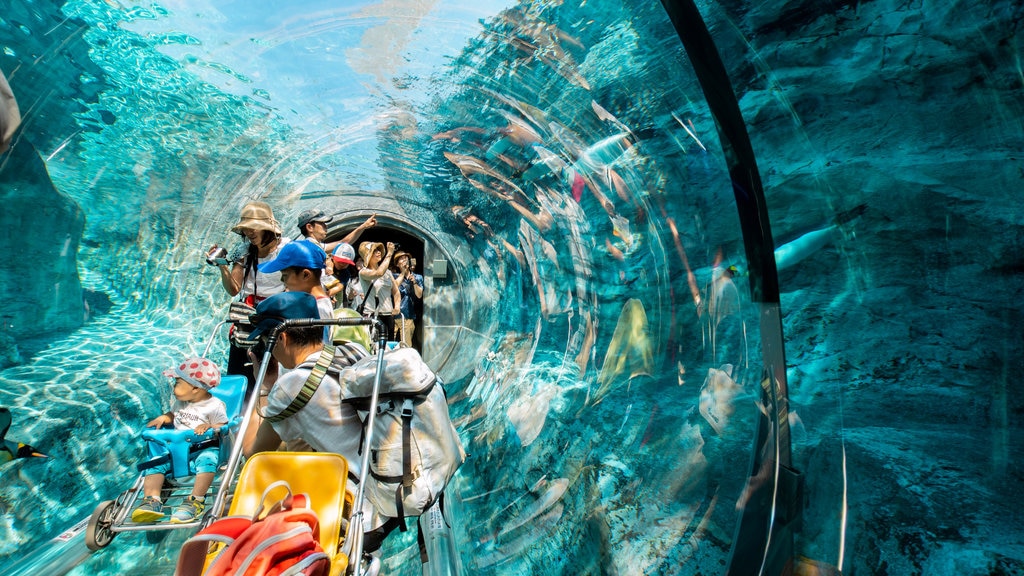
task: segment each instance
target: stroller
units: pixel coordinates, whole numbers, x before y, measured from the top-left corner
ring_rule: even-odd
[[[228,513],[218,522],[212,516],[203,523],[204,529],[185,545],[179,558],[176,574],[189,576],[205,573],[224,551],[224,542],[243,538],[237,527],[237,521],[250,525],[263,521],[268,497],[283,485],[288,486],[289,502],[293,494],[302,496],[319,519],[318,538],[320,546],[329,559],[331,576],[350,574],[358,576],[374,576],[379,570],[379,560],[363,553],[363,487],[369,468],[369,450],[364,452],[358,476],[360,480],[355,496],[345,488],[350,474],[346,459],[337,454],[308,452],[266,452],[255,454],[245,463],[231,497]],[[343,317],[331,319],[289,319],[269,331],[256,381],[257,390],[262,385],[273,349],[280,333],[289,328],[322,326],[361,327],[380,322],[359,317]],[[375,344],[378,369],[383,364],[387,341],[383,338]],[[245,434],[246,421],[237,434]],[[350,562],[350,558],[361,558],[360,562]],[[384,335],[379,325],[375,333]],[[227,537],[222,531],[234,531]],[[371,423],[375,413],[370,410]],[[220,511],[216,503],[212,509]]]
[[[219,513],[228,492],[241,455],[240,427],[247,418],[251,406],[243,408],[247,384],[246,377],[238,375],[224,375],[219,385],[209,393],[224,402],[229,422],[218,431],[210,430],[198,437],[192,430],[158,429],[146,428],[140,435],[147,443],[149,459],[137,466],[140,473],[130,488],[121,493],[115,499],[99,502],[88,520],[85,533],[85,543],[89,550],[97,551],[109,545],[118,533],[134,531],[156,531],[197,528]],[[166,507],[176,506],[191,494],[192,484],[188,466],[190,454],[213,447],[218,447],[218,469],[211,490],[217,495],[215,503],[204,515],[190,522],[178,523],[135,523],[129,517],[143,497],[144,471],[167,462],[170,466],[160,493]],[[225,324],[230,321],[223,321],[215,327],[214,334]],[[212,337],[204,352],[204,356],[209,353]]]

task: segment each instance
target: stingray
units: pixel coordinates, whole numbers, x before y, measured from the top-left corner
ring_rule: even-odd
[[[640,300],[630,298],[622,309],[597,379],[598,389],[595,395],[595,403],[600,401],[605,394],[625,375],[628,379],[645,375],[650,376],[654,365],[652,344],[650,340],[646,312]]]
[[[13,135],[20,124],[21,118],[18,106],[12,91],[7,81],[2,72],[0,72],[0,154],[6,151]]]
[[[522,446],[526,447],[538,437],[544,426],[551,402],[558,390],[557,386],[549,383],[545,385],[535,394],[525,394],[514,401],[507,410],[507,416],[513,425]]]

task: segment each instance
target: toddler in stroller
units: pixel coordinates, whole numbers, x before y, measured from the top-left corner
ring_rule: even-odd
[[[162,374],[173,379],[174,400],[170,411],[155,418],[148,423],[147,427],[156,428],[171,425],[177,430],[192,430],[198,437],[211,429],[218,430],[228,423],[225,403],[209,392],[220,384],[220,372],[218,367],[208,359],[194,357],[187,359],[175,368],[169,369]],[[213,482],[220,458],[220,449],[214,446],[191,453],[188,459],[189,474],[195,475],[192,493],[177,506],[171,515],[170,523],[189,523],[201,516],[205,508],[205,496]],[[160,496],[165,477],[171,466],[171,462],[164,462],[142,471],[144,500],[132,511],[131,520],[137,523],[157,522],[167,516]]]

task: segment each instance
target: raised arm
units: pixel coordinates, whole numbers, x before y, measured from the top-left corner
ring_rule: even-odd
[[[391,289],[393,304],[394,304],[393,309],[396,315],[398,314],[401,308],[401,294],[398,281],[392,276]]]
[[[346,243],[354,246],[364,231],[377,225],[376,214],[373,214],[356,228],[339,241],[327,243],[324,248],[327,253],[331,254],[336,247],[341,243]]]

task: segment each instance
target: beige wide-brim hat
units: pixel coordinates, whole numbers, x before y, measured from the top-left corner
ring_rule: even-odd
[[[242,234],[242,229],[263,230],[270,231],[278,235],[282,234],[282,229],[274,216],[271,208],[267,203],[255,201],[247,204],[242,209],[239,221],[232,229],[234,233]]]
[[[359,250],[359,254],[363,261],[364,265],[368,265],[370,255],[379,248],[383,252],[385,251],[384,244],[379,242],[368,242],[360,243]]]

